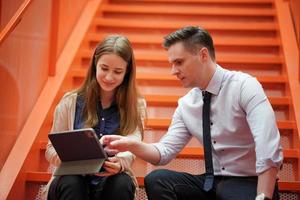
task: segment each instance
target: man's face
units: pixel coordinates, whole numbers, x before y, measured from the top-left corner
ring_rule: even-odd
[[[193,53],[187,50],[184,46],[182,42],[179,42],[169,47],[168,52],[168,59],[172,66],[171,73],[176,76],[181,82],[183,86],[184,87],[188,88],[189,87],[199,87],[199,83],[203,75],[202,68],[201,58],[199,53]]]

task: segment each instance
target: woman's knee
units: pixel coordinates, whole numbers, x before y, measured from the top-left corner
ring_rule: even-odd
[[[63,176],[59,178],[58,183],[58,187],[66,187],[71,188],[76,190],[77,189],[86,189],[86,182],[83,176],[77,175],[70,175],[68,176]]]
[[[106,187],[110,187],[111,189],[115,187],[115,188],[119,190],[122,189],[130,190],[134,192],[135,190],[135,186],[132,179],[128,174],[124,173],[120,173],[120,174],[115,175],[107,178],[106,183],[105,182]]]
[[[49,189],[48,198],[49,200],[56,199],[86,199],[88,198],[87,187],[86,183],[83,177],[81,176],[59,176],[61,177],[56,177],[52,182]]]
[[[121,173],[116,175],[108,177],[107,178],[104,185],[103,191],[101,195],[102,198],[105,199],[113,199],[120,200],[118,199],[126,200],[130,200],[134,199],[135,190],[135,186],[133,182],[131,177],[127,174],[125,173]]]

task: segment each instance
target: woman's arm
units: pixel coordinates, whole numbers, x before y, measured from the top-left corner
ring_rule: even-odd
[[[56,107],[54,114],[54,116],[52,128],[50,134],[53,132],[56,132],[69,130],[68,123],[68,115],[70,107],[69,105],[72,98],[67,98],[63,97],[63,98],[60,102]],[[45,153],[46,160],[51,164],[55,166],[58,166],[60,163],[61,162],[53,146],[49,140],[48,142]]]

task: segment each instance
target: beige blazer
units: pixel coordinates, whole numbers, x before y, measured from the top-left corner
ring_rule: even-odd
[[[53,132],[58,132],[62,131],[73,130],[74,124],[75,113],[77,93],[66,93],[59,103],[56,107],[54,114],[54,120],[50,135]],[[122,167],[122,170],[129,175],[130,175],[137,188],[138,186],[137,181],[132,171],[131,166],[135,158],[135,157],[132,153],[128,151],[129,152],[121,152],[116,155],[119,159]],[[60,163],[60,160],[57,154],[50,141],[49,141],[46,149],[45,156],[47,160],[50,164],[49,168],[55,169]],[[143,121],[144,121],[146,107],[146,103],[144,99],[140,99],[139,102],[139,109],[142,115]],[[141,132],[137,128],[135,132],[125,137],[128,137],[140,141],[142,138]],[[46,200],[47,198],[49,187],[54,177],[52,177],[45,188],[44,186],[41,197]]]

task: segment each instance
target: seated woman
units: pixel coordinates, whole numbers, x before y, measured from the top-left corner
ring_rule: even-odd
[[[122,135],[137,140],[141,140],[143,133],[143,121],[145,113],[145,101],[138,95],[135,77],[136,77],[136,69],[133,50],[129,41],[126,37],[118,35],[111,35],[104,39],[96,48],[85,80],[83,84],[80,88],[65,95],[57,106],[55,111],[53,124],[51,132],[56,132],[91,127],[95,130],[100,140],[103,135],[114,134]],[[44,192],[43,197],[49,199],[77,200],[90,199],[124,200],[134,199],[137,182],[131,170],[131,166],[135,158],[133,154],[129,152],[123,152],[115,155],[111,155],[103,165],[106,172],[100,174],[90,175],[72,175],[52,177]],[[45,155],[51,165],[59,166],[60,160],[51,143],[49,141]]]

